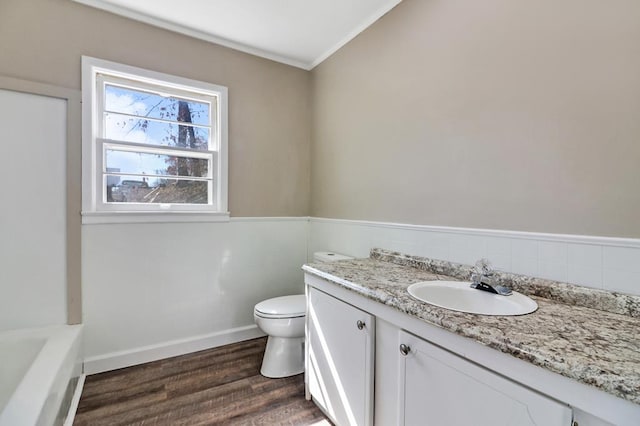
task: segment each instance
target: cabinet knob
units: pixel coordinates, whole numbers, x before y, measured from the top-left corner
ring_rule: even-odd
[[[358,320],[356,324],[357,324],[357,328],[360,330],[364,329],[365,325],[364,321]]]
[[[407,356],[411,350],[409,346],[405,344],[401,344],[399,348],[400,352],[403,356]]]

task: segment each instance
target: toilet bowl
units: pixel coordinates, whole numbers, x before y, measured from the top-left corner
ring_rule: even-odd
[[[254,319],[257,326],[269,336],[261,368],[261,374],[266,377],[275,378],[286,377],[302,373],[304,369],[304,329],[306,310],[306,301],[303,294],[272,298],[259,303],[254,307]]]
[[[266,377],[273,378],[280,378],[295,375],[304,372],[304,331],[306,312],[306,300],[304,294],[271,298],[254,305],[254,319],[257,326],[268,335],[267,343],[261,369],[261,374]],[[314,262],[326,262],[350,259],[350,257],[330,252],[316,252],[314,256]]]

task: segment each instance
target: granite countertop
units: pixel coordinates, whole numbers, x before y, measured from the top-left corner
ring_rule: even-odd
[[[456,312],[424,303],[411,297],[406,290],[409,285],[418,281],[462,279],[469,276],[469,266],[373,249],[370,258],[304,265],[303,269],[307,272],[335,283],[375,301],[385,304],[411,316],[455,333],[475,340],[487,346],[635,403],[640,403],[640,296],[632,296],[512,274],[497,274],[499,282],[533,298],[540,308],[533,313],[520,316],[489,316]]]

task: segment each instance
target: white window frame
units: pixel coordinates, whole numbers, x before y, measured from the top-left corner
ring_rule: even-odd
[[[229,221],[228,202],[228,91],[226,87],[170,75],[90,57],[82,56],[82,121],[83,125],[82,144],[83,151],[82,184],[83,223],[162,222]],[[132,142],[112,141],[102,138],[102,94],[97,85],[105,83],[130,83],[132,88],[141,90],[150,89],[156,92],[164,90],[172,96],[200,101],[202,97],[217,99],[217,107],[211,109],[211,114],[217,114],[210,132],[215,150],[206,151],[184,150],[178,147],[159,147],[165,154],[207,159],[210,165],[209,199],[207,204],[177,204],[109,203],[104,201],[104,184],[102,178],[103,163],[105,148],[116,147],[121,150],[131,149],[137,152],[157,152],[154,146]]]

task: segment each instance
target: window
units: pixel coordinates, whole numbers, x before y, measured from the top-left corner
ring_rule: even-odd
[[[220,86],[186,79],[83,56],[83,215],[85,223],[103,218],[134,218],[138,221],[147,221],[144,214],[164,220],[174,212],[173,218],[227,218],[227,88]]]

